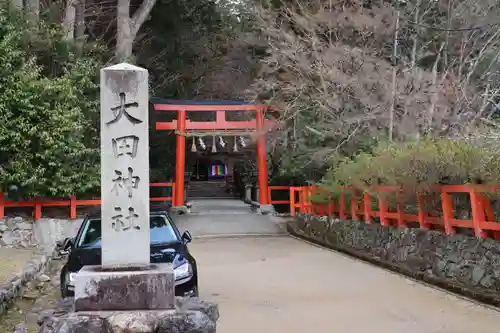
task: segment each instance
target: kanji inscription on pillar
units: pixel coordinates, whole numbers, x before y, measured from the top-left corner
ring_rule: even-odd
[[[120,157],[126,155],[130,156],[134,159],[137,153],[137,148],[139,141],[138,137],[133,135],[129,135],[117,138],[113,138],[112,141],[113,150],[115,157]]]
[[[133,124],[138,124],[143,121],[137,118],[136,118],[130,114],[127,110],[129,108],[138,108],[140,103],[136,102],[126,103],[126,93],[120,91],[119,96],[120,100],[119,105],[111,108],[113,115],[113,119],[107,122],[108,126],[110,124],[117,123],[124,115],[127,120]]]
[[[132,198],[133,191],[138,188],[140,179],[138,176],[133,175],[134,171],[130,166],[128,169],[128,175],[124,175],[121,171],[115,169],[115,178],[112,180],[114,184],[112,190],[118,197],[122,193],[126,193],[129,198]]]
[[[115,207],[114,210],[116,214],[112,217],[112,221],[111,225],[114,231],[126,231],[132,229],[140,230],[140,226],[136,223],[139,217],[139,216],[135,211],[134,207],[128,207],[127,213],[123,212],[121,207]]]
[[[149,183],[148,96],[148,73],[145,69],[128,64],[119,64],[101,70],[101,183],[102,245],[102,262],[103,266],[116,265],[144,265],[150,263]]]

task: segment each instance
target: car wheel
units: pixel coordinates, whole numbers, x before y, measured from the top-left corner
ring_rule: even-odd
[[[64,287],[61,289],[61,298],[63,299],[68,297],[67,289]]]
[[[67,293],[67,289],[66,282],[65,278],[61,277],[60,282],[60,286],[61,298],[65,298],[68,297]]]
[[[67,289],[65,284],[62,284],[60,288],[61,295],[61,299],[62,297],[63,299],[69,296],[67,294]]]

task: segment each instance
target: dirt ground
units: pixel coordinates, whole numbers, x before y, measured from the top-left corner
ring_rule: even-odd
[[[51,266],[47,274],[52,280],[43,283],[36,280],[29,283],[24,293],[24,297],[16,301],[15,306],[9,310],[6,314],[0,317],[0,332],[4,333],[11,332],[17,324],[24,323],[28,329],[30,333],[34,333],[38,332],[38,328],[37,321],[39,312],[45,309],[54,308],[56,302],[60,297],[58,278],[59,272],[64,261],[53,261]]]
[[[219,303],[221,317],[218,324],[218,333],[253,333],[257,332],[276,333],[336,332],[407,333],[468,333],[472,332],[491,333],[497,332],[500,325],[500,313],[493,309],[487,308],[370,265],[289,237],[273,237],[263,238],[246,237],[242,238],[201,239],[195,240],[190,247],[198,261],[200,282],[200,297]]]
[[[36,250],[30,249],[20,249],[0,248],[0,285],[1,285],[9,281],[13,277],[15,273],[21,272],[25,265],[35,253]]]

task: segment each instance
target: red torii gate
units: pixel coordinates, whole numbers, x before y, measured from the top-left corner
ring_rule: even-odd
[[[185,201],[184,193],[186,145],[186,137],[188,131],[199,130],[244,130],[255,131],[257,135],[257,152],[258,182],[260,189],[260,194],[259,201],[261,205],[268,205],[270,200],[268,192],[268,181],[267,158],[266,135],[267,131],[274,125],[273,121],[265,119],[265,111],[269,108],[261,104],[204,104],[197,101],[193,101],[189,105],[189,101],[184,104],[171,104],[158,101],[157,103],[153,103],[155,111],[177,112],[177,119],[169,122],[156,122],[156,130],[172,130],[176,131],[176,161],[175,184],[175,194],[171,203],[175,207],[183,206]],[[195,112],[216,112],[216,121],[197,122],[186,119],[186,111]],[[244,121],[226,121],[226,112],[236,112],[238,111],[248,111],[255,112],[255,119]]]

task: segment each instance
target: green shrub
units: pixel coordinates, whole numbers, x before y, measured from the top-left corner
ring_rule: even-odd
[[[371,191],[375,196],[388,195],[383,192],[373,192],[373,186],[384,185],[388,186],[397,185],[401,187],[401,200],[407,206],[408,210],[415,211],[416,193],[429,194],[432,201],[431,206],[439,205],[438,197],[430,191],[431,187],[436,184],[449,185],[476,184],[500,184],[500,155],[492,151],[474,146],[465,141],[440,139],[416,142],[396,143],[389,144],[384,143],[375,148],[371,154],[364,153],[345,159],[328,171],[323,181],[324,187],[335,195],[339,192],[339,186],[352,186],[363,191]],[[395,207],[395,199],[392,195],[389,206]],[[438,211],[437,207],[433,207]]]
[[[79,57],[60,65],[61,72],[56,75],[49,75],[46,66],[42,65],[30,50],[26,37],[29,33],[29,24],[20,18],[13,18],[0,8],[0,188],[4,191],[14,192],[17,197],[67,197],[73,194],[82,194],[99,186],[99,163],[98,144],[91,122],[97,118],[97,87],[95,80],[99,63],[88,57]]]

